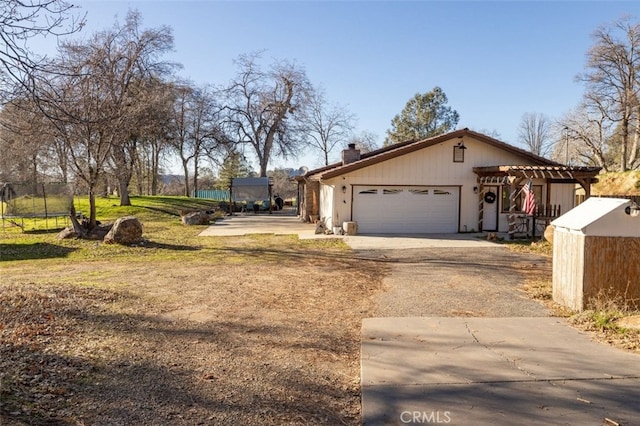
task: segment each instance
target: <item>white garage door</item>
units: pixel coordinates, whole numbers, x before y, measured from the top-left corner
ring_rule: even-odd
[[[380,186],[354,186],[353,220],[358,223],[358,233],[458,233],[459,209],[459,187],[446,187],[412,186],[408,187]]]

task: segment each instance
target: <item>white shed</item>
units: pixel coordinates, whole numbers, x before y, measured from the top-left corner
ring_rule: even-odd
[[[553,250],[553,300],[576,311],[586,309],[595,298],[604,298],[636,306],[640,298],[640,263],[636,259],[640,244],[640,210],[636,204],[626,199],[592,197],[552,222],[554,227]]]

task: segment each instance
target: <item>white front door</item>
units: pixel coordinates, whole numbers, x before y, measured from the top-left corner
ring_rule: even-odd
[[[498,217],[499,209],[498,211],[499,201],[499,187],[495,186],[484,186],[483,211],[483,216],[482,231],[498,231]]]

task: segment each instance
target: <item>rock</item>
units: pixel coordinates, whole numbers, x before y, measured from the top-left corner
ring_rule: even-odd
[[[104,243],[116,243],[124,245],[136,244],[142,242],[142,225],[136,217],[132,216],[126,216],[128,217],[123,217],[116,220],[111,229],[104,238]]]
[[[70,227],[64,229],[57,234],[56,238],[58,239],[62,239],[77,238],[78,234],[74,231],[72,227]]]
[[[327,229],[323,223],[319,221],[316,222],[316,225],[315,234],[324,234]]]
[[[555,227],[551,225],[550,225],[546,227],[544,233],[544,239],[548,241],[552,244],[553,244],[553,240]]]
[[[210,212],[199,211],[187,213],[181,217],[183,225],[209,225],[213,217],[214,212],[208,213]]]

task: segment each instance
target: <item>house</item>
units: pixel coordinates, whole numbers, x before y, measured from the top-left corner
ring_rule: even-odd
[[[581,187],[587,199],[600,168],[567,166],[551,161],[467,128],[419,141],[408,141],[363,154],[352,145],[343,151],[341,162],[306,172],[296,178],[299,186],[299,214],[306,221],[322,220],[330,229],[345,222],[357,222],[358,233],[451,233],[481,231],[509,232],[512,237],[519,232],[530,232],[521,228],[523,199],[522,186],[531,180],[536,203],[536,216],[545,223],[576,205],[576,190]]]

